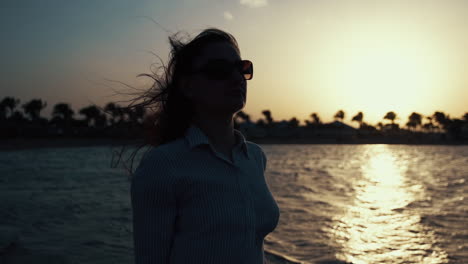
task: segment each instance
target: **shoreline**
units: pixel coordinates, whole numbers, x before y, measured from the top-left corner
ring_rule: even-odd
[[[51,148],[80,147],[107,146],[120,147],[126,145],[135,144],[135,145],[143,143],[142,140],[136,139],[122,139],[100,138],[13,138],[11,139],[0,139],[0,151],[12,151],[28,149]],[[422,141],[400,140],[382,139],[356,139],[348,140],[326,139],[291,139],[263,138],[261,139],[255,139],[247,140],[259,144],[271,145],[276,144],[327,144],[340,145],[375,144],[415,145],[438,145],[457,146],[468,145],[468,142],[452,142],[448,141],[444,142],[438,142],[430,141],[426,142]]]

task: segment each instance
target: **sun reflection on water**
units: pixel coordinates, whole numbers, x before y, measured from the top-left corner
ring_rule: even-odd
[[[405,206],[422,196],[424,190],[420,185],[410,184],[405,173],[409,160],[403,156],[396,156],[387,145],[370,145],[366,147],[361,168],[362,177],[356,180],[354,185],[355,193],[355,200],[348,206],[345,214],[336,218],[334,227],[332,231],[337,241],[342,247],[341,252],[337,254],[337,258],[356,263],[447,263],[447,254],[435,245],[436,241],[432,231],[420,223],[420,215],[404,210]]]

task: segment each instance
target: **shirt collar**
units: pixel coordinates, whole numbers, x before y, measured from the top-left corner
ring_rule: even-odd
[[[185,138],[187,141],[191,149],[197,146],[206,144],[212,146],[208,138],[200,128],[193,124],[191,124],[187,130],[185,134]],[[240,147],[244,153],[247,158],[249,158],[249,155],[246,140],[242,133],[238,130],[234,129],[234,133],[236,140],[236,144],[234,148],[235,149]]]

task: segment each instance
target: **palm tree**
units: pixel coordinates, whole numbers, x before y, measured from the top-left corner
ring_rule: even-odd
[[[54,123],[62,127],[67,128],[71,127],[72,124],[74,120],[73,119],[74,112],[70,106],[69,104],[65,103],[58,103],[53,106],[52,116],[53,116],[50,122],[50,123]]]
[[[145,109],[142,105],[138,105],[136,106],[121,108],[119,107],[115,109],[115,111],[118,115],[122,113],[127,116],[126,120],[128,125],[136,124],[140,124],[143,122],[143,118],[145,113]],[[122,119],[122,115],[120,118]]]
[[[85,116],[85,119],[89,127],[90,126],[96,126],[98,122],[102,120],[102,117],[100,117],[101,114],[99,109],[98,107],[94,105],[90,105],[79,110],[79,114]]]
[[[272,125],[274,122],[273,117],[272,119],[271,111],[269,110],[265,110],[263,111],[262,112],[263,116],[264,115],[268,125]]]
[[[115,124],[117,118],[121,117],[120,115],[119,117],[120,111],[118,110],[120,107],[118,105],[112,102],[110,102],[105,105],[104,110],[107,113],[111,115],[110,119],[110,125],[114,125],[114,122]]]
[[[39,120],[40,118],[40,113],[47,105],[47,104],[44,100],[44,102],[40,99],[33,99],[28,102],[22,105],[23,110],[24,108],[24,113],[29,116],[31,121]]]
[[[359,123],[360,127],[362,126],[363,120],[363,114],[362,112],[358,112],[352,119],[352,121],[355,121]]]
[[[317,113],[313,112],[315,113],[313,113],[309,116],[312,118],[312,123],[317,125],[322,123],[321,122],[321,121]]]
[[[134,122],[136,118],[135,115],[135,114],[132,108],[131,108],[125,107],[127,108],[122,108],[123,113],[128,117],[125,120],[127,124],[130,124]]]
[[[53,109],[52,116],[60,118],[64,120],[71,120],[74,114],[74,112],[68,103],[58,103],[56,104],[55,104]]]
[[[450,117],[442,112],[438,111],[436,111],[432,116],[434,119],[440,126],[442,128],[446,131],[447,131],[449,126],[451,122]]]
[[[0,119],[6,119],[7,117],[7,109],[8,111],[8,116],[12,116],[17,105],[19,104],[20,100],[13,97],[5,97],[0,103]]]
[[[144,119],[144,117],[146,113],[146,109],[141,105],[137,105],[139,106],[135,106],[134,108],[135,122],[139,124],[142,124]]]
[[[391,121],[392,125],[394,125],[394,120],[398,118],[397,117],[396,113],[395,113],[392,111],[391,111],[387,113],[386,114],[384,117],[384,119],[387,119]]]
[[[433,123],[433,117],[431,116],[426,116],[426,118],[428,121],[422,125],[423,129],[427,131],[432,132],[435,127],[436,129],[436,127]]]
[[[345,116],[345,112],[343,110],[339,110],[334,116],[334,118],[341,121],[342,122],[344,120]]]
[[[409,119],[406,125],[407,125],[408,128],[416,129],[416,128],[421,126],[422,122],[422,115],[418,113],[414,112],[407,118]]]

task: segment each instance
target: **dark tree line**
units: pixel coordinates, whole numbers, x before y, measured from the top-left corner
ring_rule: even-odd
[[[4,97],[0,102],[0,124],[2,128],[0,132],[0,137],[31,136],[100,136],[123,137],[137,137],[141,135],[141,131],[147,114],[143,107],[123,107],[113,102],[109,102],[103,108],[93,104],[74,111],[69,103],[59,102],[53,106],[51,118],[47,119],[41,116],[41,112],[46,108],[47,103],[41,99],[32,99],[22,104],[19,99],[12,97]],[[460,118],[452,118],[441,111],[437,111],[430,115],[424,115],[414,112],[409,115],[406,122],[403,122],[401,126],[398,120],[403,120],[393,111],[389,111],[382,117],[382,121],[374,125],[365,122],[365,115],[361,111],[347,119],[360,125],[358,131],[368,131],[392,134],[401,131],[416,133],[442,133],[449,134],[456,138],[466,132],[468,125],[468,111]],[[234,121],[237,128],[243,123],[248,123],[267,130],[280,126],[290,129],[299,128],[316,129],[330,125],[324,123],[317,112],[310,113],[309,119],[304,120],[304,126],[295,116],[288,120],[275,121],[270,110],[262,110],[263,117],[253,122],[249,115],[242,111],[236,113]],[[343,110],[339,110],[334,116],[334,120],[343,123],[347,116]]]
[[[41,112],[45,109],[48,103],[40,99],[32,99],[25,103],[21,104],[19,99],[12,97],[5,97],[0,102],[0,123],[2,127],[0,134],[3,137],[26,136],[56,136],[60,135],[71,136],[112,136],[116,137],[125,136],[138,136],[142,126],[145,114],[145,109],[139,106],[131,108],[127,107],[123,107],[113,102],[107,103],[103,108],[93,104],[80,109],[76,112],[72,108],[70,104],[64,102],[60,102],[54,105],[52,109],[51,118],[47,119],[41,116]]]
[[[360,111],[352,116],[349,120],[358,124],[358,132],[369,132],[364,135],[372,133],[384,136],[394,136],[396,135],[405,136],[413,134],[442,134],[444,138],[448,136],[453,139],[468,139],[468,112],[464,114],[461,118],[453,118],[441,111],[437,111],[430,115],[425,115],[415,112],[411,113],[402,125],[397,121],[402,119],[393,111],[387,112],[382,118],[382,122],[378,122],[375,126],[364,121],[364,112]],[[283,124],[290,128],[314,128],[318,129],[328,127],[334,124],[325,124],[316,112],[311,113],[309,119],[304,120],[305,125],[300,127],[300,122],[295,116],[289,120],[274,121],[270,110],[264,110],[262,113],[264,117],[259,119],[255,124],[260,127],[269,128]],[[248,122],[252,123],[250,116],[241,110],[236,116],[235,120],[238,125],[244,122]],[[343,110],[339,110],[334,116],[334,120],[342,123],[346,118],[346,114]]]
[[[393,111],[387,112],[382,118],[384,122],[379,122],[374,126],[365,122],[364,119],[364,113],[360,111],[349,120],[358,123],[360,128],[367,128],[372,127],[379,130],[388,129],[399,129],[406,128],[413,131],[436,132],[447,132],[450,128],[459,124],[468,124],[468,112],[464,114],[461,118],[457,118],[451,119],[449,115],[439,111],[437,111],[430,115],[425,116],[419,113],[414,112],[410,114],[406,123],[401,128],[397,121],[401,118]],[[261,126],[272,125],[278,122],[273,119],[272,114],[270,110],[264,110],[262,113],[264,117],[258,120],[256,124]],[[318,114],[315,112],[310,114],[310,119],[304,120],[305,126],[315,126],[323,124]],[[240,111],[236,116],[240,122],[252,122],[249,115],[242,111]],[[335,120],[342,122],[345,120],[346,115],[343,110],[339,110],[334,116]],[[284,120],[279,122],[290,122],[292,126],[299,126],[299,120],[295,117],[294,117],[288,121]]]

